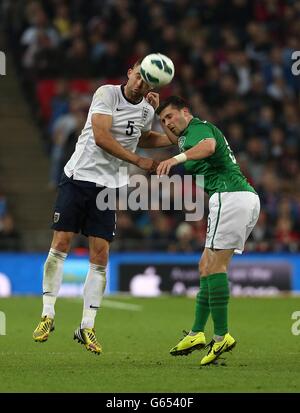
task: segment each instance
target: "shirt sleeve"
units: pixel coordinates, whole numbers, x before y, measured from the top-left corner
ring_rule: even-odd
[[[114,94],[112,89],[104,86],[101,86],[95,93],[93,99],[91,111],[92,114],[96,113],[100,114],[103,114],[112,115],[115,104]]]
[[[202,124],[200,125],[196,125],[193,129],[193,131],[191,135],[188,140],[188,144],[192,147],[196,145],[202,141],[206,139],[215,138],[213,131],[208,125]]]

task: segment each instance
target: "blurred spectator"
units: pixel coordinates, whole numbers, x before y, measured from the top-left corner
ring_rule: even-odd
[[[71,36],[71,32],[72,22],[70,18],[69,8],[63,3],[58,3],[55,11],[55,15],[53,20],[53,24],[60,36],[62,40],[66,40],[67,39]]]
[[[19,235],[15,229],[14,222],[12,216],[8,211],[7,202],[5,197],[0,191],[0,250],[19,250]]]
[[[63,155],[60,163],[60,167],[61,171],[60,175],[62,174],[64,166],[70,158],[73,153],[74,152],[78,137],[81,133],[84,127],[86,120],[86,114],[82,111],[78,111],[74,113],[74,122],[75,120],[74,128],[70,129],[69,133],[67,134],[63,149]]]
[[[189,223],[185,222],[181,222],[178,226],[175,233],[176,235],[176,251],[188,252],[192,252],[198,249],[197,247],[198,247],[197,243],[195,239],[193,226]]]
[[[166,215],[159,211],[149,211],[150,219],[150,231],[147,238],[150,240],[152,245],[153,245],[153,249],[160,251],[168,250],[169,244],[173,241],[175,241],[175,237],[174,230],[171,224],[171,220]]]
[[[69,106],[69,82],[64,79],[58,79],[56,83],[56,88],[55,93],[51,101],[51,117],[49,121],[49,126],[48,126],[50,135],[53,131],[53,125],[57,119],[68,113],[71,110]]]
[[[290,217],[280,217],[277,221],[275,231],[275,247],[277,251],[293,252],[297,251],[297,244],[300,238],[300,233],[295,231],[293,227],[293,223]]]
[[[92,72],[91,67],[91,63],[89,57],[89,53],[87,44],[84,39],[78,38],[73,40],[69,49],[67,52],[65,60],[63,64],[64,73],[67,77],[74,78],[85,78],[91,76]]]
[[[49,20],[45,12],[42,8],[37,6],[33,11],[33,15],[30,15],[29,22],[30,26],[23,32],[20,42],[23,47],[24,52],[23,57],[23,64],[26,69],[35,68],[35,56],[37,52],[44,47],[51,49],[51,47],[58,47],[60,39],[59,35],[49,22]],[[47,63],[52,64],[49,58]],[[28,7],[28,14],[29,12],[29,5]]]
[[[49,186],[55,188],[58,184],[65,164],[73,152],[77,139],[80,134],[86,120],[85,105],[84,100],[76,95],[70,96],[69,108],[70,112],[57,118],[53,125],[52,132],[52,141],[51,162],[50,179]]]

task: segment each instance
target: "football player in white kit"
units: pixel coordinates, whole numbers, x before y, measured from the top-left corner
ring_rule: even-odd
[[[110,209],[100,211],[96,205],[97,194],[105,188],[118,188],[128,183],[126,167],[130,163],[150,172],[155,170],[157,165],[152,159],[141,157],[135,153],[138,144],[143,147],[160,147],[172,144],[166,135],[151,131],[154,109],[158,104],[158,94],[150,92],[151,87],[142,80],[140,73],[140,59],[128,72],[128,82],[124,85],[103,85],[95,93],[88,114],[86,123],[76,145],[75,151],[66,165],[59,187],[59,191],[54,210],[52,229],[54,233],[49,254],[45,262],[43,278],[43,307],[41,320],[33,333],[33,340],[44,343],[54,328],[55,303],[62,280],[64,262],[70,249],[71,241],[76,233],[81,232],[89,238],[89,254],[90,264],[83,291],[84,304],[81,325],[74,331],[74,338],[95,354],[100,354],[102,349],[95,335],[94,323],[97,311],[100,307],[106,283],[106,269],[110,244],[115,234],[115,211]]]

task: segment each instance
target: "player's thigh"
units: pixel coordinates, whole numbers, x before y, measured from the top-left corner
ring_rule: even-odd
[[[70,182],[65,182],[60,186],[54,208],[53,220],[52,229],[56,231],[70,232],[77,233],[80,231],[81,223],[84,221],[86,212],[85,211],[85,200],[83,190],[78,186]]]
[[[97,237],[89,236],[89,246],[90,262],[94,264],[106,266],[108,261],[109,249],[110,243],[106,240],[102,238]]]
[[[89,190],[88,200],[86,203],[86,219],[82,227],[82,231],[86,236],[100,238],[105,240],[109,243],[113,240],[116,230],[116,213],[114,209],[102,209],[97,203],[97,195],[104,189],[98,188],[94,188]]]

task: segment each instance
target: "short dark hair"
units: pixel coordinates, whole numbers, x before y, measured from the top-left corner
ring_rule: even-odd
[[[140,58],[136,61],[135,62],[132,67],[133,68],[134,68],[141,65],[142,62],[144,58],[142,58],[144,57]]]
[[[191,113],[191,109],[189,104],[182,98],[178,96],[170,96],[162,102],[156,110],[156,113],[159,115],[166,107],[170,105],[174,107],[179,110],[184,108],[186,107]]]

